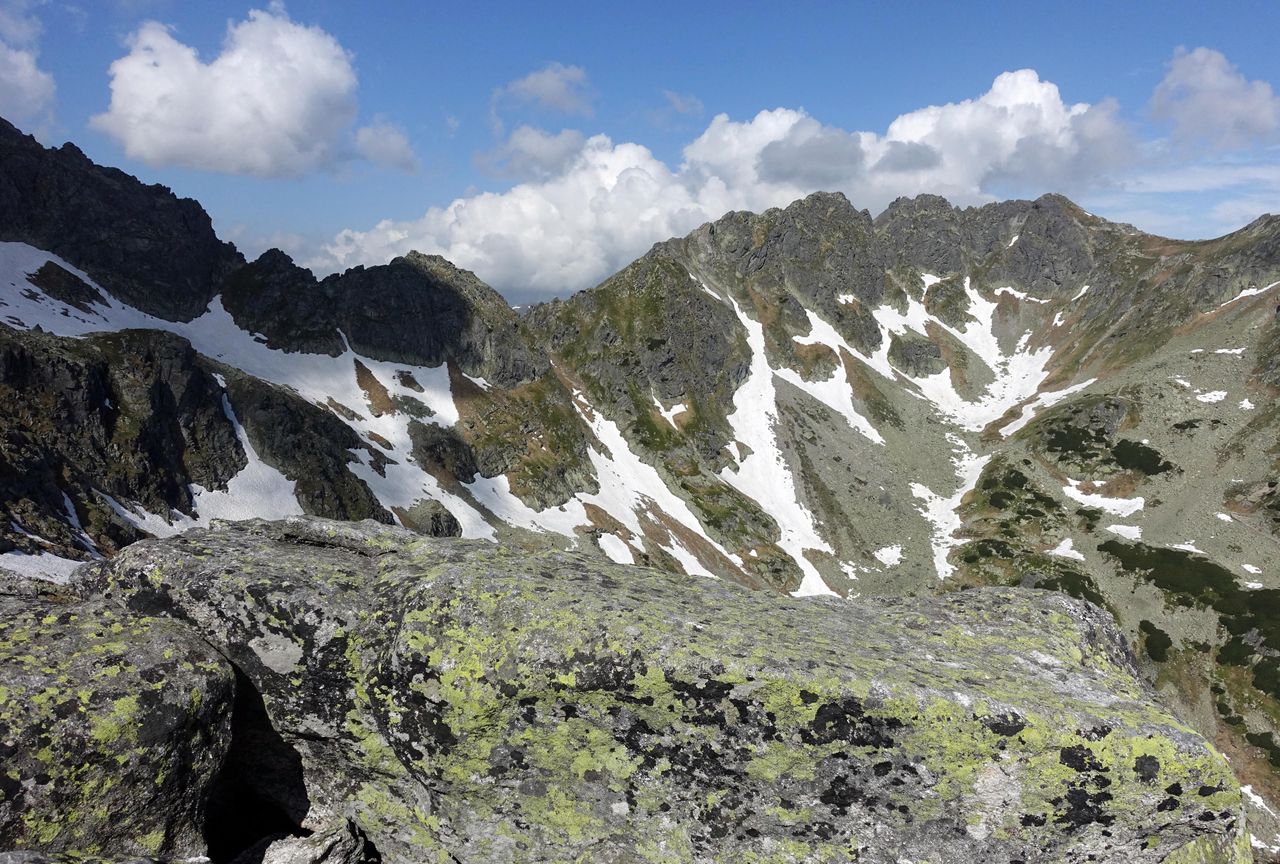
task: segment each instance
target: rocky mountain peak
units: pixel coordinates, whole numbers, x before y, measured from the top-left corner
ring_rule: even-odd
[[[892,201],[889,205],[875,220],[877,227],[896,220],[931,214],[938,216],[952,213],[955,209],[948,200],[941,196],[933,194],[922,194],[914,196],[901,196]]]
[[[230,273],[245,262],[234,246],[217,239],[208,216],[195,200],[179,198],[164,186],[148,186],[121,171],[94,165],[74,144],[50,149],[0,119],[0,241],[19,241],[70,258],[113,294],[141,310],[170,320],[185,321],[200,315]]]

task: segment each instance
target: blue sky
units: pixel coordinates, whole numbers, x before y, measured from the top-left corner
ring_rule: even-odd
[[[180,2],[176,0],[0,0],[0,113],[48,143],[72,140],[95,159],[202,201],[219,230],[251,256],[276,244],[319,272],[384,261],[411,248],[443,253],[520,301],[564,293],[592,284],[663,239],[734,209],[764,209],[817,189],[838,189],[875,214],[897,195],[936,191],[963,205],[1061,190],[1095,213],[1175,237],[1214,237],[1280,205],[1280,52],[1280,3],[1022,4],[962,4],[682,3],[516,3]]]

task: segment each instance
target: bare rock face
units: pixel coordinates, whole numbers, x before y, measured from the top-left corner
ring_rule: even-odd
[[[132,770],[142,758],[173,765],[175,730],[204,730],[208,747],[189,756],[186,783],[216,774],[192,813],[214,860],[538,862],[739,861],[1247,861],[1239,786],[1215,749],[1151,700],[1113,623],[1099,608],[1050,592],[986,588],[922,600],[795,600],[557,552],[530,553],[479,542],[427,538],[387,526],[295,519],[245,523],[135,544],[80,579],[89,599],[49,613],[47,600],[20,599],[21,614],[7,616],[0,686],[51,697],[0,700],[10,725],[6,763],[65,773],[108,756],[100,783],[43,781],[62,798],[32,797],[29,773],[5,786],[0,812],[9,847],[125,857],[143,852],[191,854],[190,833],[155,825],[192,825],[190,814],[174,819],[155,777]],[[99,804],[104,787],[123,802],[153,801],[108,824],[67,819]],[[98,652],[125,675],[142,711],[117,710],[121,684],[99,669]]]
[[[0,241],[20,241],[72,259],[115,296],[144,311],[171,320],[189,320],[202,313],[227,276],[244,262],[234,246],[217,239],[210,219],[196,201],[179,198],[164,186],[146,185],[120,170],[96,165],[71,143],[57,149],[45,148],[0,117]]]
[[[4,577],[0,584],[0,848],[114,857],[185,857],[204,853],[206,841],[201,830],[209,824],[208,802],[231,742],[232,670],[226,660],[178,620],[137,615],[104,600],[81,600],[57,590]]]
[[[494,289],[440,257],[412,252],[381,266],[357,267],[318,281],[281,251],[273,249],[233,274],[221,300],[240,326],[262,334],[272,348],[338,356],[348,345],[362,355],[378,359],[432,366],[454,362],[465,372],[508,387],[531,380],[549,369],[547,359],[531,349],[520,333],[516,314]]]

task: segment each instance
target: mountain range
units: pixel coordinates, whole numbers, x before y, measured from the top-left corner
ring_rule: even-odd
[[[1245,789],[1256,854],[1280,853],[1280,463],[1280,216],[1266,216],[1223,238],[1192,242],[1158,237],[1094,216],[1060,195],[960,209],[933,195],[898,200],[874,218],[838,194],[820,193],[760,214],[734,212],[653,249],[596,287],[519,312],[474,274],[419,252],[319,279],[276,249],[250,262],[217,236],[199,204],[90,161],[72,143],[51,150],[0,120],[0,568],[56,580],[147,537],[167,537],[220,520],[309,516],[397,525],[425,535],[497,541],[539,553],[563,550],[781,594],[920,598],[988,585],[1059,591],[1109,610],[1128,639],[1147,682],[1178,717],[1224,752]]]

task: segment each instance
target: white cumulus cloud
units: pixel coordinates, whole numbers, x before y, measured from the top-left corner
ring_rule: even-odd
[[[523,125],[513,130],[506,142],[494,150],[476,157],[478,166],[497,175],[520,179],[545,179],[562,173],[578,155],[584,146],[585,138],[578,130],[565,129],[555,134],[531,126]]]
[[[19,123],[33,122],[46,127],[51,121],[56,88],[53,77],[38,66],[38,41],[43,29],[39,20],[32,12],[34,4],[26,0],[0,0],[0,116]]]
[[[128,40],[129,53],[112,63],[110,108],[91,119],[91,125],[118,140],[129,156],[150,164],[268,177],[297,176],[360,155],[404,169],[413,155],[403,134],[383,121],[361,130],[352,139],[351,128],[357,114],[357,77],[350,54],[327,31],[292,21],[279,3],[266,10],[251,10],[246,20],[229,24],[219,55],[206,63],[195,49],[179,41],[169,27],[154,21],[145,22]]]
[[[779,207],[815,190],[844,191],[856,206],[878,211],[897,196],[936,191],[959,204],[978,204],[1006,194],[1036,194],[1095,183],[1130,157],[1130,139],[1112,104],[1066,104],[1055,86],[1028,70],[1000,74],[986,94],[963,102],[920,109],[897,118],[883,133],[848,131],[825,125],[798,109],[777,108],[740,122],[720,114],[684,149],[681,165],[669,166],[643,146],[596,135],[583,141],[572,131],[556,135],[527,127],[518,128],[498,151],[507,165],[522,165],[527,180],[504,192],[473,195],[427,211],[420,219],[382,222],[366,230],[344,230],[308,262],[321,272],[381,262],[412,249],[439,253],[476,273],[519,302],[588,287],[626,264],[659,240],[682,234],[731,210]]]
[[[1152,97],[1150,107],[1154,117],[1172,123],[1174,138],[1184,142],[1197,141],[1226,149],[1243,147],[1274,135],[1280,128],[1280,99],[1268,82],[1247,80],[1221,52],[1199,46],[1190,52],[1179,48]]]
[[[43,30],[40,20],[33,12],[35,4],[32,0],[0,0],[0,40],[12,45],[24,46],[36,43]]]
[[[55,82],[51,75],[39,68],[34,51],[14,49],[0,41],[0,115],[17,122],[41,117],[52,106],[55,94]]]

